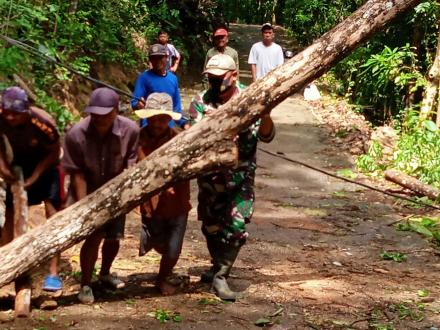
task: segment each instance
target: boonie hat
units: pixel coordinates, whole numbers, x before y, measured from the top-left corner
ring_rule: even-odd
[[[138,117],[143,119],[148,118],[162,114],[170,116],[174,120],[179,120],[183,116],[179,113],[173,111],[173,102],[171,96],[165,93],[153,93],[148,96],[146,102],[145,109],[136,110],[135,113]]]
[[[235,71],[236,69],[236,65],[234,60],[229,55],[223,54],[218,54],[210,58],[203,73],[204,74],[205,74],[209,73],[213,75],[220,76],[224,74],[229,71]]]
[[[167,47],[165,45],[159,44],[153,44],[149,49],[149,56],[164,56],[168,55]]]
[[[113,90],[109,88],[105,87],[101,87],[94,90],[91,95],[88,106],[85,108],[85,112],[93,114],[104,115],[110,113],[113,109],[119,105],[119,95]]]
[[[215,36],[213,37],[218,36],[226,36],[228,35],[228,31],[224,28],[219,28],[215,30],[213,35]]]
[[[4,90],[2,94],[1,101],[1,107],[6,110],[18,112],[27,112],[29,108],[29,102],[27,93],[20,87],[14,86],[15,87],[10,87]]]
[[[261,28],[261,31],[263,31],[267,29],[272,29],[272,30],[274,29],[272,24],[267,22],[268,23],[264,23]]]

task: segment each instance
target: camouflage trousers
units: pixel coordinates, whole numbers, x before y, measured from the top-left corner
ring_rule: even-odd
[[[218,234],[222,236],[224,240],[228,242],[246,239],[248,235],[246,228],[246,224],[250,222],[254,209],[255,196],[254,193],[254,176],[249,176],[242,177],[238,184],[228,185],[221,181],[217,181],[216,178],[211,176],[211,181],[204,178],[198,180],[199,187],[198,206],[198,217],[201,221],[205,231],[209,234]]]

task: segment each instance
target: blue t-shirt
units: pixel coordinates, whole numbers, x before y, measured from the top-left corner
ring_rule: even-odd
[[[181,101],[177,77],[173,73],[167,72],[165,76],[158,75],[151,70],[149,70],[140,74],[136,81],[133,96],[137,97],[131,100],[131,105],[133,109],[137,106],[138,102],[136,98],[141,98],[142,96],[145,100],[151,93],[160,92],[167,93],[172,97],[173,103],[173,112],[182,113],[181,105]],[[187,122],[183,117],[179,120],[175,123],[181,127]],[[141,120],[141,127],[147,125],[147,120],[145,119]],[[170,121],[170,127],[174,127],[174,121]]]

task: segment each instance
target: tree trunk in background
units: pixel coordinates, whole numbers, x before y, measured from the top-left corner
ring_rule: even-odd
[[[68,9],[69,14],[73,14],[76,13],[79,1],[80,0],[71,0],[70,2],[69,11]]]
[[[411,45],[416,51],[416,59],[418,63],[422,63],[423,59],[422,52],[421,52],[423,37],[424,39],[424,30],[421,26],[422,21],[420,17],[417,17],[414,23],[413,33],[412,36]],[[423,95],[423,88],[419,88],[412,92],[412,90],[415,86],[415,82],[410,82],[406,88],[405,103],[405,107],[409,108],[416,104],[418,104],[422,101]]]
[[[236,161],[237,152],[232,139],[241,131],[308,83],[320,76],[362,42],[366,40],[392,19],[418,4],[421,0],[370,0],[357,11],[302,52],[251,85],[245,90],[188,130],[183,132],[154,152],[142,161],[118,176],[93,193],[66,209],[58,213],[43,225],[32,230],[0,249],[0,287],[54,255],[81,241],[112,218],[126,213],[160,190],[176,182],[189,179],[225,166],[232,166]]]
[[[271,23],[275,25],[276,23],[277,25],[277,16],[276,12],[278,1],[279,0],[273,0],[272,12],[272,16]]]
[[[429,72],[428,79],[428,85],[425,91],[425,93],[420,111],[419,117],[421,121],[428,119],[430,115],[434,108],[436,101],[439,89],[440,75],[440,31],[439,29],[437,48],[435,57],[431,68]]]
[[[437,106],[436,121],[436,125],[439,129],[440,127],[440,83],[439,86],[439,91],[437,99]]]

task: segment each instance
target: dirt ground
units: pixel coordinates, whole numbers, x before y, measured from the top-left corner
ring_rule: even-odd
[[[62,269],[64,281],[64,294],[56,300],[60,307],[51,311],[39,309],[42,268],[34,276],[34,307],[31,318],[8,321],[12,300],[7,287],[0,296],[1,329],[255,329],[257,323],[279,329],[437,329],[440,325],[440,264],[437,250],[416,233],[395,231],[394,223],[412,214],[429,214],[426,210],[414,209],[392,199],[337,180],[259,152],[256,185],[256,209],[252,222],[249,226],[250,237],[239,256],[229,282],[233,288],[244,292],[244,298],[234,303],[223,303],[209,293],[209,286],[199,282],[199,276],[209,265],[209,257],[196,215],[195,208],[191,211],[183,249],[176,271],[187,280],[178,294],[163,298],[154,287],[154,277],[157,272],[160,258],[155,252],[138,258],[138,239],[141,217],[134,211],[128,215],[125,239],[113,268],[127,283],[126,288],[116,292],[105,289],[97,283],[94,287],[96,302],[93,306],[80,305],[77,300],[79,267],[79,246],[75,246],[62,254]],[[325,123],[319,121],[321,106],[314,107],[302,100],[301,96],[295,96],[285,101],[272,112],[278,134],[273,142],[261,147],[333,172],[343,169],[353,168],[353,158]],[[380,256],[382,250],[406,253],[407,261],[401,263],[383,260]],[[155,318],[168,315],[171,319],[162,324]],[[196,208],[196,188],[193,183],[192,202]],[[420,289],[430,293],[427,297],[420,297]]]

